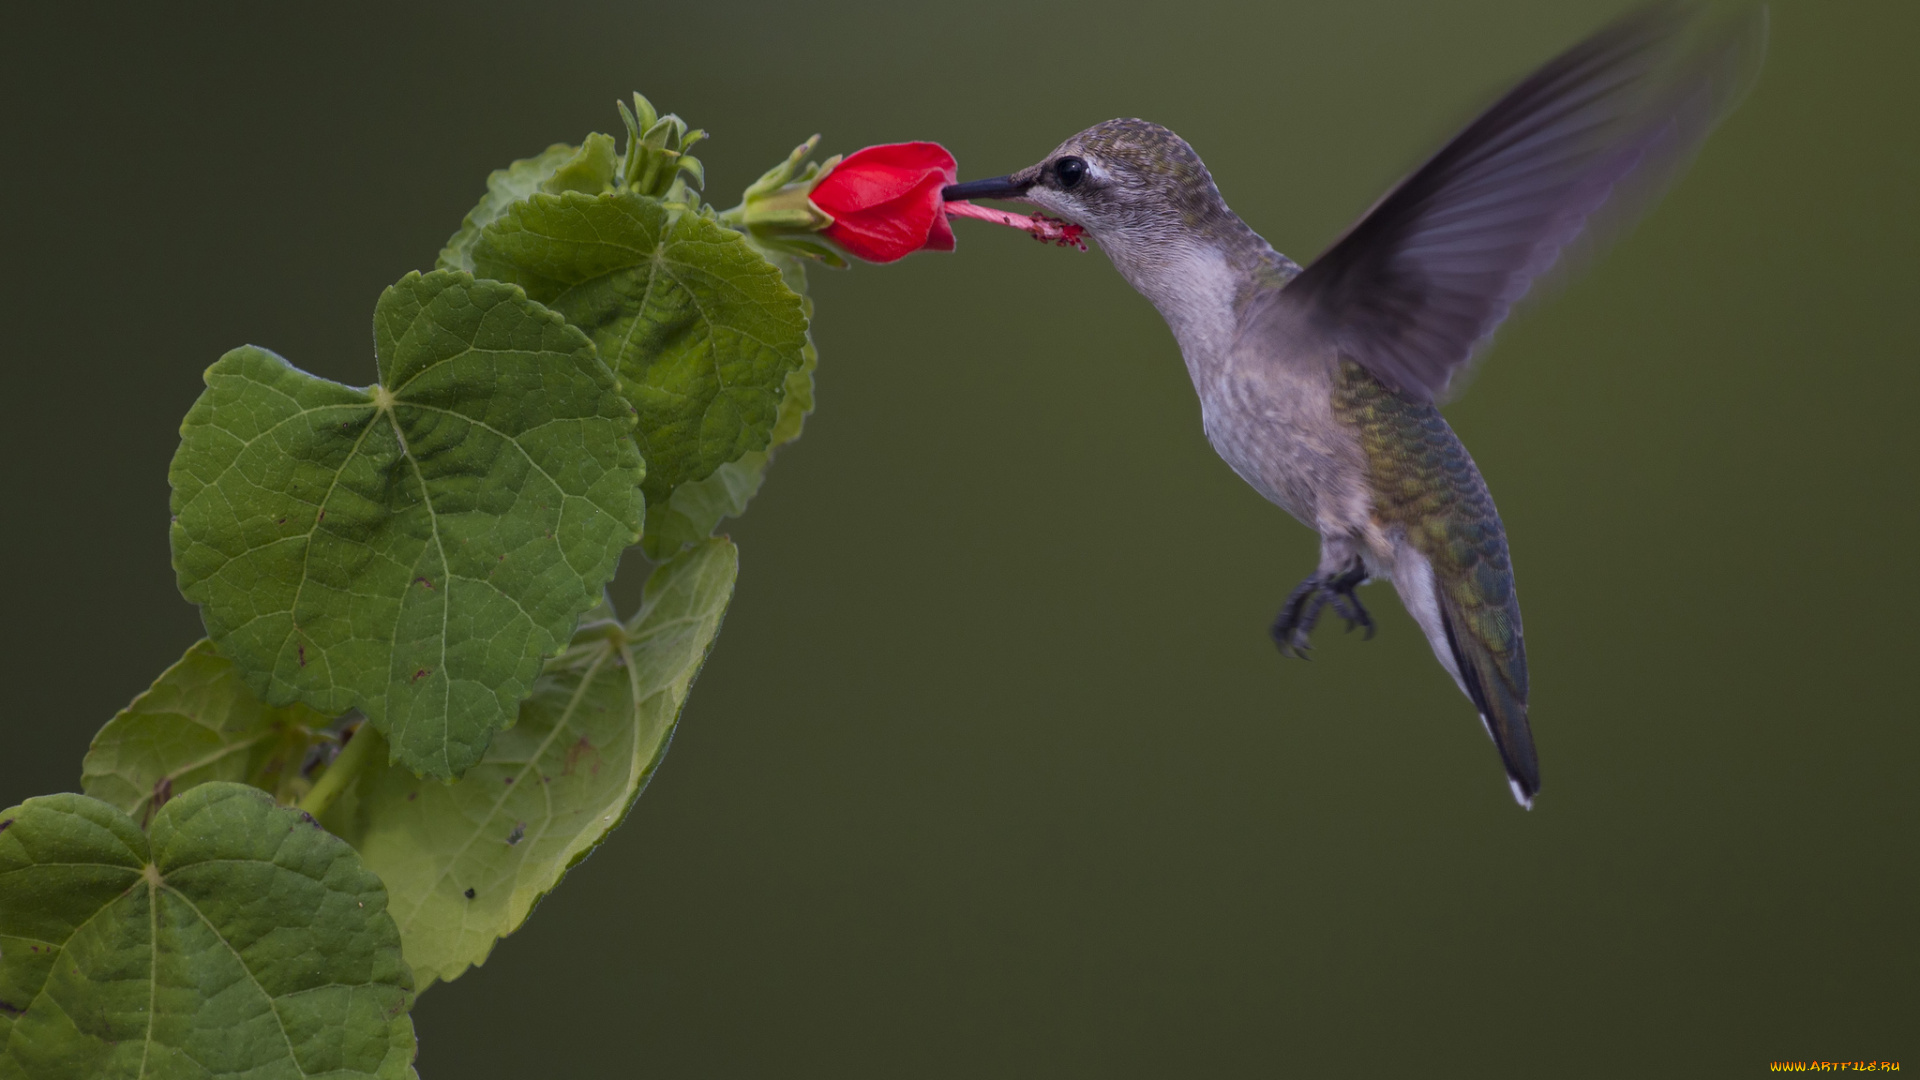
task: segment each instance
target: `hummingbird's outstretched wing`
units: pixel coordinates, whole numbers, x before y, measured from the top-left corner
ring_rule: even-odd
[[[1330,249],[1275,296],[1391,388],[1416,401],[1434,400],[1532,284],[1597,215],[1622,221],[1676,177],[1700,142],[1750,84],[1765,46],[1765,9],[1697,32],[1689,9],[1664,3],[1632,13],[1557,57],[1515,87],[1389,193]]]

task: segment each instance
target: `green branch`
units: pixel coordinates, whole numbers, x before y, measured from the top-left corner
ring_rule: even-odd
[[[297,808],[316,819],[322,816],[337,798],[355,780],[369,753],[370,747],[377,741],[371,728],[363,722],[332,763],[323,773]]]

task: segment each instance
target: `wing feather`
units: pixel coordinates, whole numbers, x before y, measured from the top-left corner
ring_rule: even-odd
[[[1751,83],[1764,47],[1764,10],[1702,30],[1688,7],[1663,4],[1634,12],[1573,47],[1521,82],[1390,192],[1323,255],[1275,296],[1276,303],[1309,316],[1308,325],[1331,337],[1339,349],[1398,392],[1419,401],[1436,399],[1531,286],[1597,218],[1622,225],[1682,171],[1705,136]]]

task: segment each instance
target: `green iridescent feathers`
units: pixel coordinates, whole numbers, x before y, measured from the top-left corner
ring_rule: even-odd
[[[1392,391],[1355,362],[1342,361],[1334,382],[1335,413],[1355,430],[1368,463],[1375,516],[1387,525],[1397,526],[1431,565],[1436,596],[1462,683],[1485,719],[1511,775],[1517,777],[1529,795],[1538,788],[1538,769],[1527,719],[1528,681],[1522,624],[1504,530],[1486,485],[1467,451],[1432,403],[1414,401]]]

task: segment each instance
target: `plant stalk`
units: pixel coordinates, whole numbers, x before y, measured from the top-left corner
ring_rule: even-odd
[[[323,773],[299,804],[298,809],[317,819],[322,816],[344,790],[353,782],[368,757],[372,744],[377,741],[368,725],[363,722],[356,730],[339,754]]]

